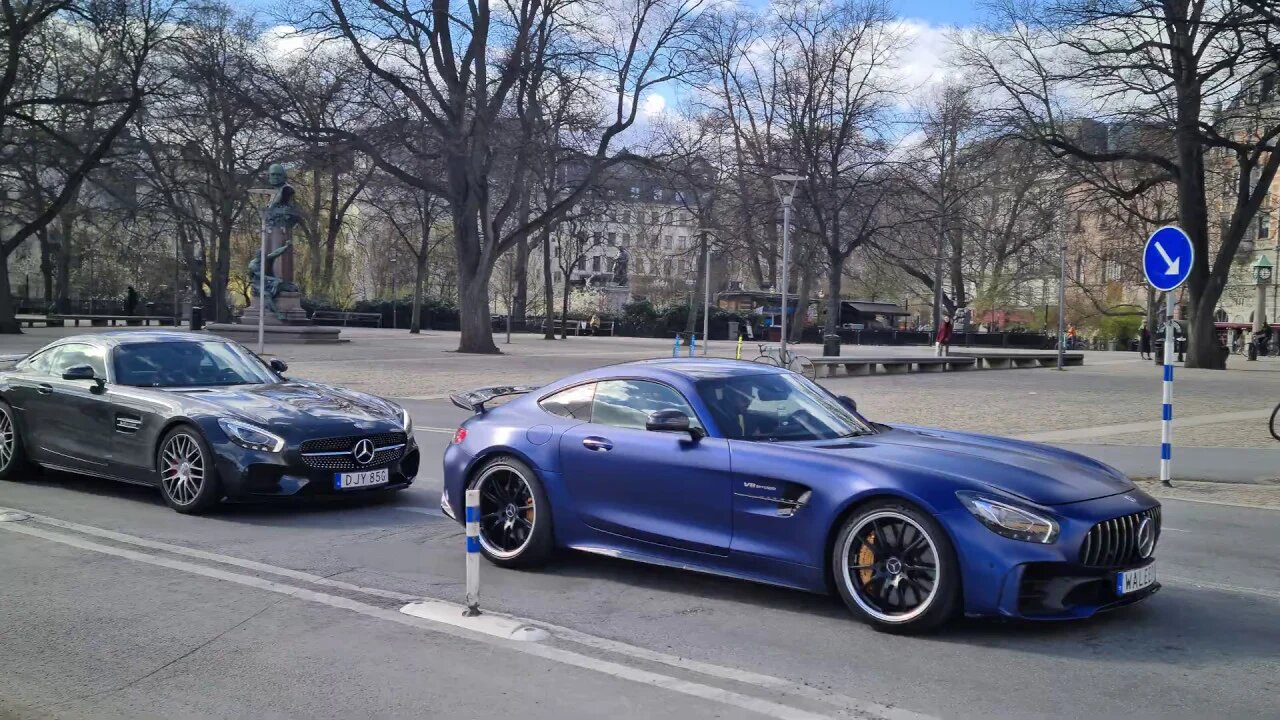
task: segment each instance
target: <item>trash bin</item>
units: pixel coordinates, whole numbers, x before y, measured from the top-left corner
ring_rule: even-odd
[[[841,342],[840,336],[836,334],[828,334],[823,336],[823,357],[836,357],[840,356]]]
[[[190,318],[189,329],[192,331],[198,331],[203,329],[203,308],[199,306],[192,306],[190,312]]]
[[[1153,340],[1152,347],[1153,351],[1152,354],[1153,360],[1155,365],[1163,365],[1164,359],[1164,351],[1165,341],[1163,337]]]

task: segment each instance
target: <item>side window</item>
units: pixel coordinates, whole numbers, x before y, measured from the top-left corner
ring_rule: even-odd
[[[51,362],[50,373],[60,377],[65,370],[72,367],[83,365],[88,365],[94,368],[95,375],[100,378],[106,378],[105,355],[102,349],[91,345],[83,344],[68,344],[60,347],[58,355]]]
[[[649,413],[660,410],[675,409],[689,415],[691,427],[701,428],[701,424],[688,402],[678,391],[661,383],[639,380],[611,380],[598,382],[593,404],[592,423],[644,430]]]
[[[596,387],[596,383],[588,383],[563,390],[540,401],[540,407],[547,412],[563,417],[584,421],[591,421],[592,400]]]
[[[21,362],[17,367],[20,371],[43,374],[51,374],[50,365],[61,351],[61,347],[55,347],[32,356]]]

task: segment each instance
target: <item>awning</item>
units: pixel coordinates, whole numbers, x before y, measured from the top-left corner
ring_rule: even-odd
[[[867,301],[842,301],[843,306],[856,310],[861,313],[876,315],[901,316],[906,316],[912,313],[900,310],[896,304]]]

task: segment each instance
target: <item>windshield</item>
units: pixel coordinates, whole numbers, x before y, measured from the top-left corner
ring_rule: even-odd
[[[697,385],[698,393],[713,415],[723,435],[728,439],[767,441],[807,441],[845,438],[873,432],[869,426],[828,393],[801,376],[790,373],[767,373],[700,381]]]
[[[174,341],[170,342],[143,342],[120,345],[115,349],[113,358],[116,380],[121,385],[144,387],[196,387],[271,383],[280,381],[257,357],[238,345],[223,341]]]

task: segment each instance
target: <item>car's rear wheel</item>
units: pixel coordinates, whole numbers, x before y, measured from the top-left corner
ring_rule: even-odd
[[[954,616],[960,594],[959,568],[952,545],[942,528],[930,515],[907,503],[896,501],[879,501],[860,508],[842,526],[832,550],[832,569],[838,591],[850,610],[878,629],[903,633],[929,631]]]
[[[504,456],[495,458],[483,465],[475,475],[470,487],[480,492],[479,542],[482,552],[491,562],[504,567],[532,567],[544,564],[549,558],[553,549],[552,521],[548,499],[540,480],[534,470],[516,458]]]
[[[17,426],[13,408],[6,403],[0,401],[0,479],[9,480],[17,479],[22,472],[31,470],[31,466],[27,458],[21,436]]]
[[[200,433],[190,426],[182,425],[170,430],[160,443],[157,455],[157,466],[161,491],[166,503],[177,512],[187,514],[196,514],[208,511],[220,501],[220,489],[212,454]]]

